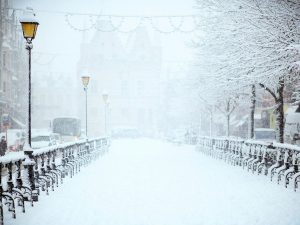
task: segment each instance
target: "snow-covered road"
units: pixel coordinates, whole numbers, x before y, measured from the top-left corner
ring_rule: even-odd
[[[82,170],[82,172],[71,179],[65,179],[64,184],[48,196],[43,195],[33,208],[27,206],[26,214],[18,213],[16,220],[10,219],[6,212],[5,225],[145,225],[300,225],[300,189],[297,193],[271,182],[266,177],[253,175],[244,171],[240,168],[231,166],[195,151],[193,146],[180,146],[160,141],[143,139],[135,140],[118,140],[113,142],[109,153]]]

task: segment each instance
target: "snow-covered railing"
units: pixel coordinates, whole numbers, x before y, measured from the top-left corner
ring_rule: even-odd
[[[216,137],[198,137],[197,151],[198,150],[217,159],[221,159],[234,166],[240,166],[244,169],[253,173],[268,175],[270,176],[271,180],[276,176],[278,185],[283,179],[286,188],[292,182],[295,192],[298,187],[300,180],[299,163],[300,165],[300,147],[295,145],[278,143],[271,143],[254,140],[245,140],[236,138]]]
[[[3,225],[6,213],[11,213],[13,218],[16,218],[16,207],[20,206],[24,214],[27,201],[33,206],[33,202],[38,200],[39,196],[43,190],[48,195],[50,190],[54,191],[55,187],[58,187],[59,183],[63,184],[63,179],[69,176],[72,178],[76,173],[80,172],[81,168],[107,151],[109,146],[109,140],[103,136],[102,138],[98,138],[74,142],[43,148],[31,151],[18,152],[9,154],[0,158],[0,225]]]

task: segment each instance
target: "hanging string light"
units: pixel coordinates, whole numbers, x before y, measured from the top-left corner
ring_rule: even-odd
[[[175,29],[177,30],[175,31],[179,31],[183,24],[184,20],[184,18],[182,17],[168,17],[168,20],[171,26]],[[174,23],[174,19],[178,19],[176,18],[180,19],[179,23],[177,25]]]
[[[80,28],[80,27],[73,25],[73,22],[72,24],[70,19],[72,16],[76,16],[73,14],[65,14],[65,20],[68,25],[68,26],[77,31],[86,31],[91,29],[94,28],[97,22],[96,20],[93,20],[94,16],[90,15],[88,16],[89,24],[90,22],[89,26]]]
[[[117,25],[114,25],[116,24],[112,21],[114,20],[110,17],[112,16],[108,16],[109,21],[111,26],[112,27],[114,32],[118,30],[119,30],[122,25],[124,21],[124,18],[123,17],[119,18],[118,17],[119,21]],[[102,19],[98,16],[97,19],[98,17],[98,21]]]
[[[130,33],[134,32],[144,24],[144,18],[143,17],[134,19],[135,21],[136,19],[135,24],[135,25],[129,29],[125,30],[124,31],[124,27],[123,30],[121,26],[119,29],[117,29],[118,32],[123,33]],[[132,20],[132,18],[127,18],[127,20],[130,19]],[[125,24],[125,23],[126,22],[122,23]],[[125,19],[124,20],[125,22]],[[127,22],[128,24],[128,21]]]
[[[189,33],[196,32],[200,25],[200,16],[196,14],[184,15],[160,15],[162,16],[154,15],[141,16],[137,15],[129,15],[105,14],[78,13],[59,11],[40,10],[36,10],[36,12],[40,13],[59,14],[64,15],[65,21],[68,26],[72,29],[77,31],[82,32],[94,29],[103,32],[113,32],[128,33],[135,32],[140,26],[148,24],[156,31],[162,33],[166,34],[170,34],[175,32],[184,33]],[[73,20],[80,18],[78,17],[87,17],[83,20],[88,22],[83,26],[81,26],[82,23],[77,23]],[[134,24],[129,30],[125,28],[129,23],[135,21]],[[106,21],[105,26],[104,23],[100,25],[100,21]],[[16,10],[23,11],[23,9],[13,9]],[[174,22],[177,20],[179,22]],[[189,24],[189,26],[185,25]]]
[[[162,33],[167,34],[173,33],[177,31],[177,28],[173,26],[171,25],[173,24],[170,24],[172,28],[168,30],[164,29],[166,30],[164,30],[160,28],[159,27],[154,21],[155,20],[154,18],[150,18],[150,22],[153,29],[158,32]]]
[[[134,32],[143,25],[148,24],[156,31],[161,33],[168,34],[176,32],[184,33],[188,33],[195,32],[199,28],[200,24],[197,20],[198,16],[197,15],[181,16],[133,16],[109,15],[88,15],[90,18],[90,23],[87,27],[83,28],[75,25],[70,22],[68,14],[66,13],[67,23],[69,27],[77,31],[85,31],[93,29],[103,32],[112,32],[129,33]],[[123,28],[130,23],[130,24],[135,23],[130,29]],[[189,28],[184,28],[187,24],[189,20]],[[101,21],[107,22],[101,24]],[[73,13],[72,16],[76,16]],[[179,22],[174,22],[177,20]],[[113,21],[118,21],[117,23]],[[161,25],[164,24],[164,26]]]

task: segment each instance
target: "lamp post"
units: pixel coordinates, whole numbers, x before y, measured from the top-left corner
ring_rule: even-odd
[[[86,102],[86,125],[85,123],[86,127],[86,138],[88,137],[87,122],[87,88],[89,83],[90,77],[88,76],[83,76],[81,77],[82,83],[84,87]]]
[[[25,147],[31,149],[31,49],[33,48],[32,41],[35,38],[36,34],[37,28],[39,24],[35,17],[35,15],[32,9],[28,7],[20,21],[22,27],[23,35],[26,40],[26,48],[28,51],[29,60],[28,61],[28,71],[28,121],[28,134],[27,140],[25,145],[30,145]]]
[[[110,130],[110,101],[108,100],[106,104],[106,135],[108,135]]]
[[[104,103],[104,115],[105,119],[104,117],[105,121],[104,121],[105,123],[105,135],[107,135],[107,116],[108,100],[108,94],[105,90],[102,95],[102,96]]]

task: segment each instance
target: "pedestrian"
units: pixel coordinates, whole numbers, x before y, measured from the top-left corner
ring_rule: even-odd
[[[5,139],[5,136],[3,136],[1,137],[0,146],[0,156],[4,156],[7,149],[7,143]]]
[[[185,134],[185,142],[186,144],[190,144],[190,133],[188,129]]]

